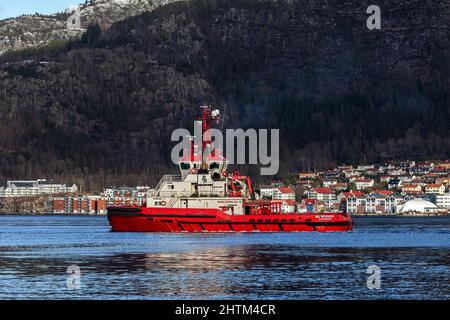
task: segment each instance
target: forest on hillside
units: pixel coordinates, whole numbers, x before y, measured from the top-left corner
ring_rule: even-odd
[[[170,135],[175,128],[191,129],[200,105],[208,103],[225,113],[223,128],[279,128],[281,133],[281,169],[279,175],[321,168],[337,163],[377,162],[398,159],[450,158],[450,28],[450,6],[445,2],[403,1],[399,3],[383,1],[383,29],[374,31],[366,29],[366,4],[356,1],[327,0],[315,2],[308,1],[195,0],[171,4],[115,24],[106,32],[94,23],[80,41],[51,44],[47,47],[10,53],[0,58],[0,183],[8,179],[45,177],[80,183],[85,189],[96,190],[108,185],[153,184],[163,174],[177,169],[170,163]],[[244,171],[257,174],[256,168],[243,167]]]

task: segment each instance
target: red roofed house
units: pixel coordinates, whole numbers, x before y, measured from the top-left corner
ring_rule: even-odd
[[[338,202],[343,202],[341,201],[348,199],[346,198],[354,196],[356,197],[360,197],[364,196],[364,193],[362,191],[356,190],[351,190],[347,192],[341,192],[337,197]]]
[[[331,188],[327,188],[321,187],[323,188],[314,188],[310,190],[309,189],[308,196],[309,198],[316,199],[322,201],[327,205],[331,205],[333,203],[337,200],[336,196],[334,192]]]
[[[375,190],[371,192],[374,194],[378,194],[388,196],[393,194],[395,193],[391,190]]]
[[[429,184],[425,186],[425,193],[430,194],[437,194],[441,195],[445,193],[446,188],[444,184]]]

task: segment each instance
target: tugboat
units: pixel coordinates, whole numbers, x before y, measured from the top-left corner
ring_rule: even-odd
[[[164,175],[154,189],[150,192],[144,204],[140,206],[114,206],[108,207],[108,219],[113,232],[190,232],[194,233],[207,232],[301,232],[310,231],[327,232],[350,231],[352,227],[352,218],[345,213],[335,212],[300,213],[296,212],[282,213],[282,201],[260,199],[257,194],[253,193],[250,177],[241,175],[238,171],[228,175],[227,169],[228,163],[226,158],[222,156],[221,151],[215,148],[208,157],[202,157],[191,140],[191,152],[185,152],[178,162],[180,175]],[[201,119],[202,134],[206,132],[219,121],[220,115],[218,110],[212,110],[210,106],[204,106]],[[211,147],[212,143],[211,139],[204,135],[201,148]]]

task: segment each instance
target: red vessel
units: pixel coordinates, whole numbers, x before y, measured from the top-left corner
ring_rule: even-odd
[[[203,135],[203,141],[197,149],[191,140],[190,150],[184,150],[184,156],[179,160],[180,175],[164,175],[157,186],[150,192],[144,205],[140,206],[113,206],[108,208],[108,219],[113,231],[120,232],[291,232],[314,231],[326,232],[347,231],[352,230],[352,221],[350,216],[341,212],[315,213],[283,212],[282,201],[265,200],[261,199],[252,190],[250,178],[239,173],[228,174],[226,170],[228,163],[227,159],[223,157],[220,150],[214,147],[209,134],[209,130],[214,122],[218,122],[220,116],[218,110],[212,111],[210,107],[202,107],[203,111],[199,124]],[[211,150],[208,157],[202,157],[203,153],[206,149]]]

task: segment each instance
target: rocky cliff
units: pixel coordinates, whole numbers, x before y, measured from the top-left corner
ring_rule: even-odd
[[[200,105],[208,101],[226,112],[225,127],[280,128],[282,173],[311,169],[331,164],[406,158],[442,158],[450,156],[449,98],[450,48],[450,10],[448,1],[382,1],[382,30],[368,30],[366,26],[366,10],[370,3],[334,0],[310,1],[199,0],[172,3],[114,24],[104,31],[89,29],[82,40],[56,49],[9,56],[0,64],[0,178],[48,177],[84,181],[92,188],[108,184],[133,184],[154,182],[170,165],[170,134],[174,128],[190,128]]]

